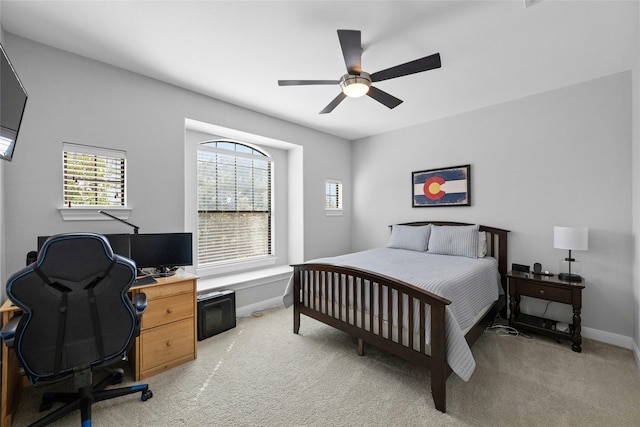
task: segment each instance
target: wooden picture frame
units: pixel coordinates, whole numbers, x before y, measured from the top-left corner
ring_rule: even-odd
[[[470,164],[465,165],[418,171],[412,172],[412,207],[431,207],[454,206],[471,206],[471,185]]]

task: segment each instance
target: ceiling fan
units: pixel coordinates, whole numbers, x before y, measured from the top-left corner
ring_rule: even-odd
[[[340,43],[348,74],[343,75],[339,80],[278,80],[278,86],[315,85],[340,85],[343,91],[321,111],[320,114],[330,113],[345,97],[359,97],[365,94],[391,109],[395,108],[403,101],[375,87],[372,83],[417,73],[441,67],[440,55],[437,53],[412,61],[370,74],[362,71],[361,64],[362,47],[361,42],[361,32],[357,30],[337,30]]]

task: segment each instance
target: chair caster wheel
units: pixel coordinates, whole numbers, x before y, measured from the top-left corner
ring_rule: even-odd
[[[113,385],[117,384],[122,383],[124,374],[124,370],[120,368],[117,368],[109,371],[111,375],[112,379],[111,382]]]
[[[53,405],[54,404],[50,401],[45,401],[43,400],[40,405],[39,408],[39,412],[48,411]]]
[[[147,391],[142,392],[141,396],[141,400],[143,401],[147,401],[147,400],[152,398],[153,396],[153,394],[151,390],[147,390]]]

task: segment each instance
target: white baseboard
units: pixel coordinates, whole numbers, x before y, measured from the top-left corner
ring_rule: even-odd
[[[590,328],[586,327],[582,327],[581,333],[584,338],[592,339],[598,341],[614,345],[628,349],[633,350],[635,343],[632,337],[625,336],[618,334]]]
[[[244,317],[249,316],[256,311],[260,311],[279,306],[283,306],[283,301],[282,296],[278,296],[267,300],[262,301],[252,304],[236,308],[236,317]]]

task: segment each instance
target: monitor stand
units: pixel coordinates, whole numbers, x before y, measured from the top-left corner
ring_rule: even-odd
[[[175,275],[175,270],[172,269],[167,267],[160,267],[155,269],[155,271],[153,275],[155,277],[170,277],[174,275]]]

